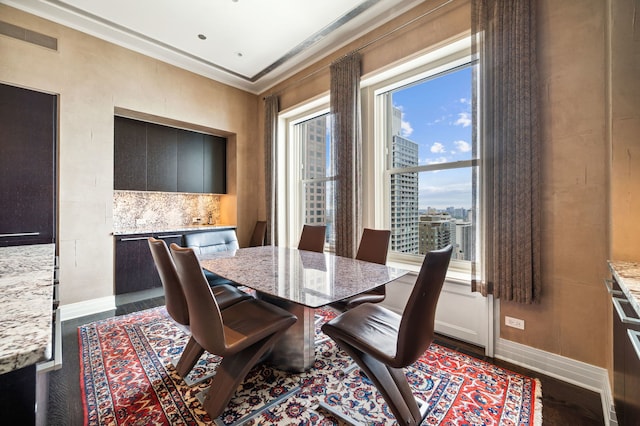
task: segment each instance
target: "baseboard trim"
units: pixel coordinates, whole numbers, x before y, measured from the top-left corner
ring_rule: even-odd
[[[116,310],[116,305],[115,296],[108,296],[105,297],[93,299],[81,302],[67,304],[59,306],[61,321],[65,321],[110,310]]]
[[[504,339],[497,339],[494,357],[558,379],[595,392],[600,394],[605,421],[606,425],[617,425],[613,403],[613,399],[607,370],[593,365],[511,341]]]

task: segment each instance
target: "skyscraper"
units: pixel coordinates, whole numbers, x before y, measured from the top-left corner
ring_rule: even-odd
[[[402,253],[419,254],[419,245],[418,222],[419,217],[418,208],[418,173],[414,172],[392,174],[391,180],[391,250]],[[393,107],[392,124],[392,146],[391,151],[393,168],[412,167],[418,165],[418,144],[402,136],[402,130],[401,125],[402,113],[400,109]]]

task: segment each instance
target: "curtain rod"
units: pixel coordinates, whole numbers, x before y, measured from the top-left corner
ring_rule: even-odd
[[[457,0],[446,0],[445,2],[431,9],[395,28],[377,37],[354,50],[351,52],[359,52],[374,44],[403,29],[421,19],[437,11],[451,3]],[[277,91],[263,97],[263,101],[267,96],[278,95],[287,89],[315,75],[321,71],[329,67],[331,65],[325,65],[320,67],[306,75],[294,81]]]

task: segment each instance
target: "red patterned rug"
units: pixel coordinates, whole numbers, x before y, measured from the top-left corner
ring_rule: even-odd
[[[80,371],[86,425],[199,425],[213,422],[202,408],[200,401],[209,384],[219,358],[205,353],[186,381],[176,374],[174,366],[188,338],[169,317],[163,306],[137,313],[96,322],[79,327]],[[334,315],[330,310],[318,310],[316,314],[316,363],[310,371],[300,374],[288,373],[263,365],[254,368],[236,392],[225,412],[214,422],[218,424],[293,425],[342,425],[347,418],[350,422],[372,425],[392,425],[394,419],[382,397],[349,357],[319,330],[319,326]],[[474,358],[434,344],[407,372],[414,394],[428,404],[428,412],[423,425],[542,425],[541,388],[538,380],[508,371]],[[345,418],[332,414],[333,409]]]

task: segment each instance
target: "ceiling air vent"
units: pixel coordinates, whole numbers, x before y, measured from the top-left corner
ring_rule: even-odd
[[[57,39],[34,31],[32,31],[0,20],[0,34],[4,35],[24,41],[57,51]]]

